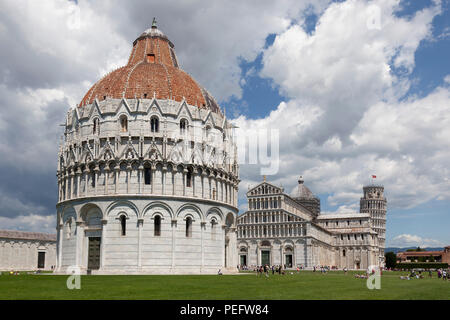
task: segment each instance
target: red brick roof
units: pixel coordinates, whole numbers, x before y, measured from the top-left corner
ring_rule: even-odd
[[[155,28],[146,31],[133,43],[133,47],[127,65],[117,69],[111,72],[94,84],[84,97],[79,106],[83,106],[87,104],[93,103],[96,98],[101,101],[107,98],[125,99],[144,98],[152,99],[154,95],[158,99],[171,99],[177,101],[182,101],[184,97],[187,103],[202,108],[210,109],[215,112],[220,112],[220,109],[214,99],[210,96],[208,92],[197,84],[193,78],[179,68],[173,45],[162,32]]]
[[[397,253],[397,256],[401,257],[412,256],[424,256],[437,255],[441,255],[445,252],[443,251],[409,251],[407,252],[401,252]]]

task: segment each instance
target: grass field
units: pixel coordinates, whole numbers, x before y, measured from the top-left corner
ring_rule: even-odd
[[[168,299],[172,300],[183,299],[195,300],[212,299],[351,299],[450,299],[450,281],[438,280],[435,274],[433,278],[406,280],[399,280],[400,275],[406,275],[406,272],[386,272],[381,276],[381,290],[369,290],[366,286],[366,280],[355,278],[351,271],[347,274],[337,271],[323,275],[318,272],[302,271],[298,273],[266,277],[258,277],[254,274],[224,275],[162,275],[122,276],[81,276],[81,290],[68,290],[66,286],[67,276],[57,275],[0,275],[0,299]]]

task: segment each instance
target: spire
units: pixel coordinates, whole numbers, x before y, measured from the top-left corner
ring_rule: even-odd
[[[154,16],[152,23],[152,29],[157,29],[157,22],[155,17]]]

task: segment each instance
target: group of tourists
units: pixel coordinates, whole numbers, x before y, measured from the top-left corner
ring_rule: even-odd
[[[330,267],[328,266],[314,266],[313,268],[313,272],[315,272],[320,269],[320,272],[323,274],[325,274],[330,271]]]
[[[409,275],[405,276],[400,276],[401,281],[402,280],[421,279],[425,278],[424,277],[423,273],[422,275],[422,270],[415,271],[417,270],[413,269],[412,270]],[[446,280],[450,280],[450,274],[449,270],[446,270],[441,268],[437,270],[437,275],[438,279]],[[428,270],[428,274],[429,278],[433,278],[433,272],[430,268],[430,270]]]
[[[446,270],[441,268],[442,269],[438,269],[437,272],[438,278],[444,280],[450,280],[450,270]]]
[[[267,277],[269,277],[269,273],[271,272],[273,276],[276,272],[277,273],[281,275],[285,275],[285,271],[281,265],[272,265],[274,266],[265,265],[263,266],[255,266],[257,267],[253,270],[255,271],[257,276],[261,276],[264,275]]]

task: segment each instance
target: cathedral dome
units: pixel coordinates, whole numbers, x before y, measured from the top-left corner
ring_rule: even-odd
[[[119,68],[109,73],[93,85],[83,98],[80,104],[82,106],[93,103],[95,99],[103,100],[107,98],[120,99],[150,99],[154,97],[158,99],[168,99],[180,102],[185,99],[188,104],[220,113],[220,109],[214,98],[189,75],[179,68],[178,62],[173,45],[166,35],[156,27],[156,23],[153,23],[152,27],[144,31],[134,42],[127,65]]]
[[[304,185],[304,181],[301,175],[298,181],[298,185],[295,187],[294,188],[290,194],[291,197],[293,198],[310,199],[314,199],[315,197],[313,193],[311,192],[309,188]]]

